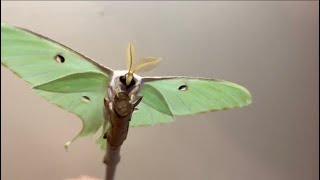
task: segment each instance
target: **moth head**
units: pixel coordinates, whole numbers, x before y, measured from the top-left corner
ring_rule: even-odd
[[[125,81],[127,87],[128,86],[129,86],[134,78],[133,77],[133,72],[130,72],[130,71],[125,75],[126,79],[126,83]]]
[[[128,72],[125,76],[125,82],[126,86],[129,86],[134,80],[134,73],[141,72],[145,72],[149,71],[158,65],[161,59],[162,58],[152,57],[148,57],[142,58],[137,61],[134,63],[135,58],[134,60],[135,52],[134,47],[130,41],[128,46],[127,53],[127,66]]]
[[[126,88],[129,88],[136,84],[136,80],[137,81],[134,77],[134,76],[133,72],[132,74],[127,73],[127,74],[120,76],[120,82],[126,86]]]

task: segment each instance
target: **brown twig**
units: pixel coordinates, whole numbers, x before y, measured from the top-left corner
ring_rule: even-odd
[[[109,102],[106,98],[104,101],[105,105],[105,118],[110,122],[110,126],[105,135],[107,143],[107,149],[106,154],[104,158],[104,162],[106,165],[106,175],[105,180],[114,180],[116,169],[117,164],[120,162],[120,150],[121,146],[126,138],[128,133],[129,123],[130,120],[135,107],[140,103],[142,97],[139,97],[135,100],[130,98],[126,92],[118,92],[115,96],[113,102]]]

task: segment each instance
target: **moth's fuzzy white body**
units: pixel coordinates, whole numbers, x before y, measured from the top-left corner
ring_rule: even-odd
[[[120,77],[123,76],[129,72],[125,70],[115,70],[113,73],[113,75],[110,82],[108,86],[108,97],[109,101],[112,101],[114,99],[114,95],[117,93],[115,92],[124,91],[130,96],[138,94],[142,86],[142,77],[136,74],[133,74],[133,79],[135,82],[135,84],[128,88],[127,87],[127,86],[120,81]]]

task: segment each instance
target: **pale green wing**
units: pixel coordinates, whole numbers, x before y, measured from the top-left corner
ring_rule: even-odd
[[[131,123],[130,121],[130,126],[140,126],[153,125],[161,123],[168,123],[173,121],[173,114],[172,114],[168,105],[165,99],[160,92],[153,87],[147,84],[144,84],[142,89],[141,90],[141,94],[143,95],[143,99],[137,107],[132,116]]]
[[[103,114],[103,101],[104,95],[100,93],[94,92],[84,92],[66,93],[62,93],[46,91],[35,89],[35,92],[50,102],[78,116],[82,121],[83,125],[81,130],[71,141],[66,144],[68,146],[72,141],[76,140],[76,138],[85,136],[94,135],[99,129],[102,125],[104,121]]]
[[[104,119],[102,111],[103,109],[103,99],[105,95],[107,86],[113,73],[111,69],[104,67],[71,49],[59,43],[40,35],[27,30],[1,23],[1,64],[9,69],[21,78],[29,83],[35,88],[35,92],[54,104],[76,115],[82,119],[83,127],[81,131],[76,137],[94,134],[101,126]]]
[[[245,88],[234,83],[219,80],[199,78],[183,77],[165,77],[161,78],[145,78],[142,80],[144,83],[141,93],[144,97],[142,101],[142,106],[138,105],[139,110],[134,115],[131,124],[132,126],[145,125],[149,125],[168,122],[172,121],[174,116],[190,115],[233,108],[249,105],[252,101],[250,92]],[[158,106],[164,102],[167,104],[172,115],[170,120],[161,113],[158,115],[160,111]],[[156,94],[159,99],[160,93],[162,100],[157,100],[154,98],[151,105],[145,105],[145,100],[149,100],[148,95],[145,99],[146,94]],[[147,115],[154,111],[158,111],[158,114],[153,114],[153,116]],[[144,89],[147,85],[153,88]],[[135,115],[139,113],[139,116]]]
[[[27,30],[2,23],[1,26],[1,64],[6,67],[7,67],[24,80],[28,82],[33,86],[42,84],[71,74],[85,72],[105,73],[107,78],[112,75],[112,70],[102,66],[86,57],[65,46],[46,37]]]

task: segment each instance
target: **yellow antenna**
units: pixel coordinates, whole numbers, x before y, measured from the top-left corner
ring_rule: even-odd
[[[151,70],[158,65],[161,60],[161,58],[155,57],[146,57],[139,60],[141,61],[137,63],[135,67],[134,66],[132,72],[136,73],[137,72],[146,72]]]
[[[128,72],[126,76],[126,85],[128,86],[130,84],[133,77],[133,73],[131,69],[132,69],[134,58],[134,48],[131,42],[130,41],[128,46],[127,53],[127,57],[128,55],[127,64]]]
[[[149,71],[159,64],[161,58],[155,57],[146,57],[139,60],[134,66],[135,51],[134,47],[131,42],[129,42],[127,50],[127,66],[128,72],[126,75],[126,85],[129,86],[133,78],[133,73],[140,72],[145,72]]]
[[[134,48],[131,42],[129,42],[127,50],[127,66],[129,73],[131,70],[133,65],[134,53]]]

